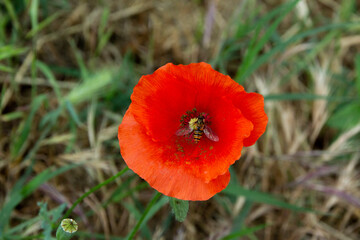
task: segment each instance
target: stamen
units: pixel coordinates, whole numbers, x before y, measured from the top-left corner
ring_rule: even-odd
[[[197,124],[198,118],[192,118],[188,123],[190,128],[193,130],[197,128]]]

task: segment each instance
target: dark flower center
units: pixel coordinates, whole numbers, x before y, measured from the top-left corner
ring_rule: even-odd
[[[187,111],[185,115],[183,115],[180,121],[181,123],[179,128],[176,132],[177,137],[178,136],[187,136],[191,138],[196,145],[200,140],[202,138],[203,134],[209,139],[213,141],[218,142],[219,141],[219,137],[213,132],[209,126],[210,124],[210,118],[208,114],[201,112],[199,113],[195,108],[191,111]]]
[[[204,123],[209,124],[210,124],[210,116],[206,113],[202,112],[198,112],[196,108],[194,108],[190,111],[185,111],[187,112],[183,115],[182,116],[180,121],[181,125],[181,127],[188,126],[192,127],[195,122],[199,119],[203,119]]]

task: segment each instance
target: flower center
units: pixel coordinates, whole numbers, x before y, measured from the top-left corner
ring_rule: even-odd
[[[189,123],[189,127],[192,131],[193,130],[197,129],[198,126],[198,122],[199,118],[193,118],[189,121],[188,125]]]
[[[200,113],[197,112],[196,108],[195,108],[191,111],[187,111],[185,115],[183,115],[180,121],[181,122],[180,127],[177,131],[176,134],[178,136],[188,136],[193,139],[194,142],[197,143],[199,142],[203,135],[203,134],[209,139],[216,142],[220,140],[219,139],[217,135],[213,132],[209,126],[210,124],[210,118],[208,114],[202,112]]]
[[[201,121],[207,124],[211,123],[210,122],[210,118],[208,114],[203,112],[198,112],[196,108],[194,108],[190,111],[187,111],[181,118],[180,122],[182,127],[186,126],[191,128],[193,131],[195,126],[196,127],[198,122]]]

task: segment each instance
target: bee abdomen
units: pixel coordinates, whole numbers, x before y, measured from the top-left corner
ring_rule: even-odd
[[[202,136],[203,132],[200,130],[194,130],[194,134],[193,139],[194,137],[194,142],[197,143],[199,142]]]

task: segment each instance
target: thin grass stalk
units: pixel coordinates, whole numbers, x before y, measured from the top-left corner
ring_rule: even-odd
[[[84,199],[88,196],[102,187],[110,183],[122,175],[127,171],[130,169],[127,167],[124,168],[124,169],[120,171],[115,175],[109,178],[103,182],[92,188],[75,201],[75,202],[71,207],[65,214],[63,218],[64,219],[69,217],[69,216],[77,205]]]
[[[129,240],[133,239],[135,235],[139,229],[142,223],[152,207],[157,201],[162,194],[158,192],[156,194],[148,205],[141,217],[140,219],[128,237],[127,240]]]

